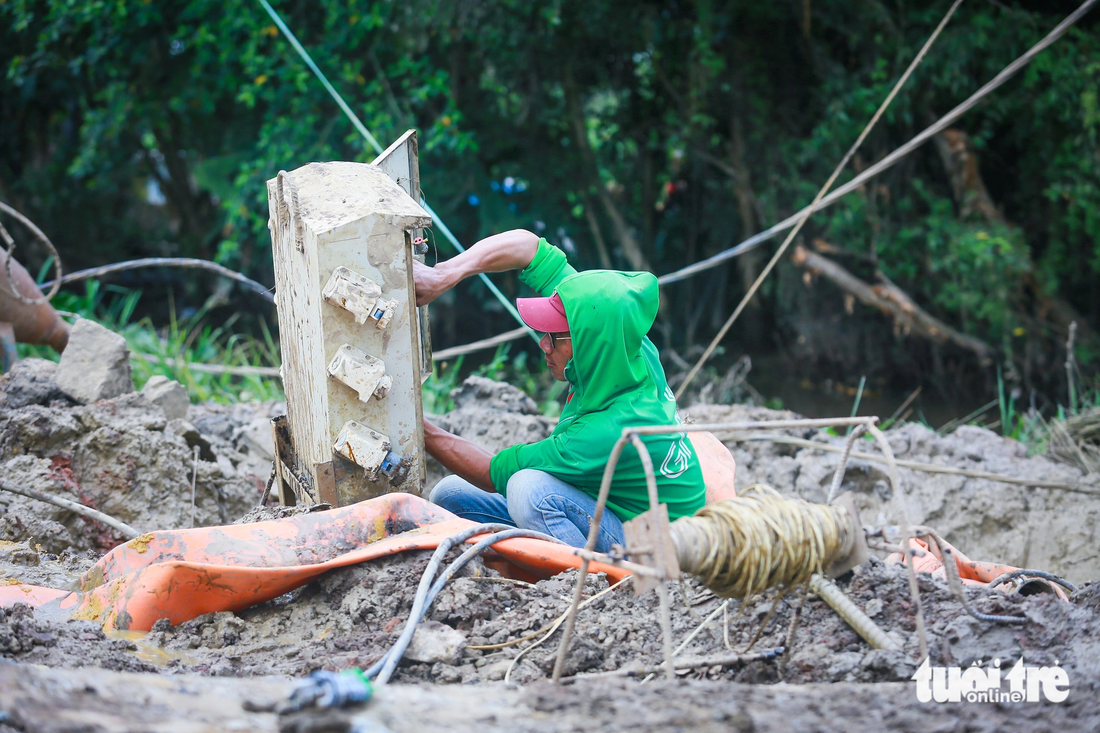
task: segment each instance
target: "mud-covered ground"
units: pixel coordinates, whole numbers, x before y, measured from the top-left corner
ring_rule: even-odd
[[[0,653],[14,660],[54,667],[81,667],[91,659],[110,669],[200,673],[218,676],[305,675],[314,670],[370,666],[396,639],[409,615],[416,589],[430,553],[417,551],[331,572],[309,585],[265,604],[236,613],[208,614],[174,627],[162,621],[148,634],[102,634],[91,621],[51,621],[22,606],[0,612]],[[519,655],[565,611],[576,575],[571,571],[531,586],[510,581],[476,563],[439,594],[416,641],[432,641],[439,636],[461,638],[458,656],[438,661],[405,661],[395,679],[408,682],[469,683],[504,679],[523,684],[548,676],[558,636]],[[922,574],[920,581],[934,664],[967,666],[975,660],[1027,658],[1028,664],[1052,665],[1057,661],[1075,680],[1100,682],[1100,586],[1088,583],[1068,603],[1046,593],[1026,597],[979,589],[967,590],[973,607],[983,613],[1028,617],[1030,623],[1020,626],[986,623],[971,618],[942,582]],[[767,683],[904,681],[913,675],[917,653],[914,615],[903,568],[874,559],[838,582],[853,600],[903,646],[901,652],[873,651],[829,607],[812,595],[806,599],[791,647],[782,659],[691,672],[693,677]],[[711,621],[683,650],[684,657],[715,656],[743,650],[764,626],[755,650],[784,646],[797,594],[790,594],[775,604],[775,593],[729,606],[691,580],[672,588],[673,632],[678,646],[709,617]],[[663,659],[655,593],[634,597],[629,580],[581,610],[568,673],[578,674],[657,664]],[[608,588],[604,576],[592,576],[586,598]]]
[[[903,569],[874,559],[838,582],[851,598],[904,647],[898,652],[871,650],[831,609],[812,596],[806,600],[789,649],[780,658],[683,672],[679,683],[585,679],[563,689],[546,685],[560,633],[546,633],[565,610],[575,577],[571,572],[531,585],[506,580],[475,561],[438,596],[397,674],[362,720],[394,729],[565,730],[681,727],[708,730],[905,730],[970,729],[1081,730],[1100,728],[1100,586],[1091,585],[1100,561],[1090,549],[1100,502],[1092,496],[903,470],[901,479],[912,521],[932,525],[971,557],[1062,572],[1083,586],[1068,603],[1048,594],[1024,596],[968,589],[972,606],[985,613],[1027,616],[1027,625],[998,625],[972,619],[939,579],[920,576],[934,664],[963,666],[997,659],[1064,668],[1070,677],[1070,699],[1064,704],[921,706],[912,691],[918,642]],[[241,709],[241,701],[285,696],[285,686],[266,677],[297,678],[314,670],[369,666],[394,642],[407,618],[429,553],[419,551],[338,570],[271,602],[236,613],[209,614],[174,627],[162,621],[148,634],[106,634],[92,622],[59,620],[21,605],[0,611],[0,730],[75,730],[62,724],[88,713],[88,730],[155,729],[146,710],[161,710],[164,731],[184,722],[196,729],[348,730],[347,715],[329,727]],[[186,421],[169,421],[138,394],[80,407],[52,395],[12,407],[11,385],[18,372],[0,385],[0,477],[98,506],[144,530],[191,526],[191,475],[196,477],[196,523],[264,520],[287,510],[254,508],[270,465],[267,421],[280,405],[192,406]],[[64,510],[0,492],[0,578],[67,589],[118,538]],[[796,594],[727,604],[691,581],[672,588],[674,640],[684,657],[724,655],[744,649],[759,631],[754,650],[785,646]],[[634,597],[629,581],[594,600],[581,611],[567,673],[584,675],[655,664],[663,659],[655,594]],[[888,433],[899,458],[1058,480],[1100,489],[1095,478],[1041,457],[1028,457],[1019,445],[973,427],[942,438],[915,424]],[[553,427],[514,388],[474,379],[456,394],[457,409],[438,422],[492,449],[541,438]],[[738,465],[737,488],[763,481],[790,495],[822,500],[838,456],[773,443],[730,441]],[[865,525],[895,521],[885,474],[878,464],[852,459],[843,487],[856,493]],[[689,422],[789,417],[759,408],[700,406],[686,410]],[[603,577],[590,577],[587,599],[608,588]],[[141,693],[125,700],[126,687]]]

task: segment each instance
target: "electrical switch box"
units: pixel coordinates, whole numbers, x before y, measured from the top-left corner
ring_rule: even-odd
[[[383,362],[345,343],[337,351],[328,367],[328,374],[357,392],[361,402],[367,403],[373,397],[383,400],[392,384],[392,378],[385,373],[385,366]]]
[[[421,492],[425,478],[421,385],[432,367],[426,308],[416,308],[413,282],[414,240],[432,221],[420,204],[418,160],[415,132],[409,131],[372,164],[341,162],[312,163],[267,181],[282,359],[281,371],[287,400],[287,418],[275,427],[279,497],[283,502],[342,506],[393,491]]]
[[[397,301],[381,298],[382,290],[380,285],[366,277],[353,272],[344,266],[336,268],[322,292],[323,299],[327,302],[336,304],[352,313],[357,324],[363,325],[370,319],[380,330],[387,327],[396,310]]]

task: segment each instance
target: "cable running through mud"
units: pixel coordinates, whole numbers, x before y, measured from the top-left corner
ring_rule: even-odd
[[[366,671],[365,675],[378,684],[385,684],[389,680],[411,641],[418,625],[445,584],[471,560],[501,540],[519,537],[542,539],[558,544],[563,544],[558,540],[542,533],[501,524],[482,524],[464,530],[443,540],[437,547],[421,579],[410,615],[397,641],[379,660]],[[456,546],[475,536],[493,532],[466,550],[436,578],[436,573],[447,553]]]

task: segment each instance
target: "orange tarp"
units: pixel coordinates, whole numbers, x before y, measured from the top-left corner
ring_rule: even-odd
[[[955,547],[945,542],[955,559],[959,577],[964,585],[986,585],[1004,574],[1017,570],[1017,567],[996,563],[976,561],[970,559]],[[934,549],[923,539],[910,538],[910,547],[924,552],[923,556],[912,558],[916,572],[926,572],[934,576],[946,579],[946,569],[939,548]],[[900,564],[906,562],[899,551],[888,556],[886,562]],[[1064,590],[1054,584],[1049,584],[1052,590],[1063,600],[1067,600]],[[999,586],[1001,590],[1007,590],[1009,586]]]
[[[69,592],[18,583],[0,587],[0,608],[19,603],[45,607],[64,616],[97,621],[116,630],[148,631],[162,617],[176,625],[205,613],[240,610],[273,599],[330,570],[408,550],[436,548],[441,540],[474,524],[410,494],[395,493],[342,508],[267,522],[147,533],[109,552],[81,578],[79,591]],[[581,565],[570,547],[535,539],[515,538],[498,542],[485,562],[508,576],[541,579]],[[690,432],[690,437],[702,464],[708,503],[734,497],[734,462],[729,450],[710,433]],[[630,573],[620,568],[592,562],[590,572],[604,572],[613,583]]]
[[[410,494],[395,493],[339,509],[259,523],[148,533],[112,550],[82,577],[79,591],[69,593],[19,584],[0,587],[0,607],[20,602],[53,607],[70,617],[94,620],[115,629],[148,631],[157,620],[167,618],[174,626],[207,612],[237,611],[274,598],[304,584],[327,571],[407,550],[435,548],[442,539],[474,524]],[[536,539],[516,538],[498,542],[493,548],[515,573],[547,577],[581,564],[571,548]],[[630,573],[619,568],[593,563],[592,572],[605,572],[613,583]]]

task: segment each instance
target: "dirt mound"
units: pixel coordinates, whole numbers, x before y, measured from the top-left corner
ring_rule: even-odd
[[[269,473],[270,459],[250,444],[248,427],[278,407],[264,404],[246,406],[192,406],[189,420],[167,420],[164,410],[137,392],[87,405],[77,405],[60,394],[53,379],[55,363],[28,358],[0,380],[0,479],[13,485],[32,488],[96,508],[143,531],[192,526],[191,483],[195,481],[194,520],[197,525],[227,524],[256,502]],[[106,526],[49,504],[0,490],[0,539],[12,542],[26,541],[48,553],[76,552],[89,549],[104,552],[122,539]]]
[[[148,635],[128,634],[122,641],[91,633],[86,622],[40,620],[28,609],[21,609],[0,634],[0,656],[54,666],[112,665],[113,670],[156,662],[162,671],[238,677],[277,674],[299,677],[315,670],[370,666],[396,640],[412,607],[415,590],[430,553],[417,551],[331,572],[311,584],[268,603],[237,613],[208,614],[175,627],[160,621]],[[458,660],[403,661],[394,681],[470,684],[504,679],[526,684],[549,676],[561,631],[528,650],[566,609],[576,574],[571,572],[531,585],[509,581],[476,562],[442,591],[426,618],[461,633],[466,645]],[[941,581],[922,574],[920,581],[934,664],[967,666],[978,660],[1013,661],[1023,655],[1029,665],[1060,665],[1068,671],[1076,691],[1100,686],[1100,597],[1096,585],[1085,586],[1069,604],[1047,593],[1025,597],[980,589],[967,589],[972,606],[985,613],[1026,616],[1030,623],[1018,627],[973,620]],[[754,683],[884,682],[909,680],[916,668],[917,640],[904,569],[874,559],[838,582],[848,595],[904,647],[899,652],[872,650],[822,600],[808,596],[790,649],[780,659],[692,671],[687,677]],[[655,665],[664,659],[654,592],[635,598],[627,582],[581,610],[567,672],[573,674]],[[754,649],[784,646],[797,595],[792,593],[776,603],[774,593],[720,610],[723,602],[691,580],[672,588],[674,641],[679,645],[713,614],[711,622],[684,647],[683,656],[716,656],[743,650],[766,622]],[[587,599],[608,587],[602,575],[589,578]],[[426,627],[428,636],[441,632],[439,625]]]
[[[599,706],[629,698],[647,721],[656,720],[649,691],[666,703],[685,693],[699,698],[663,721],[703,720],[689,710],[730,713],[718,726],[750,729],[752,720],[709,699],[750,682],[761,711],[786,704],[784,695],[865,698],[883,715],[900,708],[917,714],[908,680],[916,669],[917,639],[904,568],[873,559],[837,582],[849,597],[902,645],[900,652],[873,650],[817,597],[807,597],[790,648],[779,658],[737,666],[701,668],[680,675],[695,681],[678,687],[602,681],[571,689],[539,684],[550,674],[561,630],[539,643],[568,606],[575,575],[572,571],[532,585],[508,580],[476,561],[438,596],[394,681],[426,685],[495,683],[503,679],[530,686],[495,709],[507,717],[514,708],[540,719],[568,711],[578,722],[590,719],[572,689],[608,690]],[[0,477],[91,503],[143,529],[189,525],[192,449],[199,447],[197,501],[200,523],[259,521],[302,510],[253,506],[270,467],[268,420],[281,405],[192,406],[187,421],[167,421],[159,408],[135,394],[79,408],[60,397],[38,372],[0,382]],[[300,677],[314,670],[369,666],[394,643],[408,617],[429,552],[412,552],[334,571],[295,591],[240,613],[209,614],[174,627],[162,620],[149,634],[105,635],[90,623],[54,619],[49,610],[18,607],[0,613],[0,657],[37,665],[244,678],[275,674]],[[1100,561],[1088,550],[1100,500],[1090,496],[903,470],[901,479],[913,521],[930,524],[971,557],[1051,570],[1078,580],[1095,577]],[[966,592],[979,612],[1028,617],[1027,625],[993,624],[972,619],[942,581],[922,574],[920,581],[934,664],[966,666],[991,660],[1063,667],[1070,677],[1074,701],[1094,698],[1100,683],[1100,585],[1087,584],[1067,603],[1047,594],[1023,597],[973,587]],[[100,528],[36,502],[1,494],[0,537],[21,541],[0,543],[0,577],[65,588],[109,545]],[[692,581],[672,585],[672,629],[681,656],[709,657],[741,651],[759,634],[754,650],[785,646],[798,593],[776,600],[776,593],[729,605]],[[567,674],[584,674],[655,665],[664,659],[654,592],[635,598],[628,583],[595,599],[580,612]],[[1027,455],[1020,445],[979,429],[963,428],[946,438],[912,424],[888,433],[898,458],[1093,485],[1075,469]],[[438,422],[491,450],[546,437],[552,426],[517,389],[485,380],[470,380],[455,394],[457,407]],[[829,484],[838,456],[776,443],[730,443],[738,463],[737,487],[763,481],[788,494],[820,502]],[[843,488],[856,492],[865,524],[893,522],[889,483],[880,464],[852,459]],[[701,406],[686,411],[697,422],[795,417],[761,408]],[[607,589],[605,577],[589,577],[587,599]],[[786,432],[805,439],[841,442],[812,430]],[[905,704],[882,701],[870,688],[905,697]],[[446,640],[457,654],[433,652]]]
[[[897,459],[1078,485],[1092,494],[1026,487],[987,480],[899,469],[901,486],[911,522],[932,527],[971,558],[1054,572],[1078,583],[1100,577],[1100,557],[1095,550],[1100,519],[1100,474],[1086,475],[1077,468],[1039,456],[1029,456],[1025,445],[978,427],[964,426],[943,437],[920,424],[910,423],[886,433]],[[755,483],[767,484],[784,494],[816,502],[824,502],[840,455],[772,442],[727,442],[737,463],[736,486],[739,491]],[[853,458],[849,461],[842,489],[855,492],[864,525],[896,524],[885,465]],[[684,410],[685,419],[696,423],[783,419],[793,415],[756,407],[703,405]],[[844,438],[831,438],[816,430],[774,431],[842,446]],[[874,443],[867,441],[856,447],[865,453],[880,454]]]
[[[455,409],[443,415],[430,417],[439,426],[478,445],[493,454],[514,445],[536,442],[549,436],[557,422],[539,414],[537,405],[531,398],[513,385],[475,376],[466,379],[460,387],[452,391],[451,396],[455,403]],[[436,483],[448,473],[439,463],[429,457],[427,464],[427,480],[423,495],[427,496]]]

